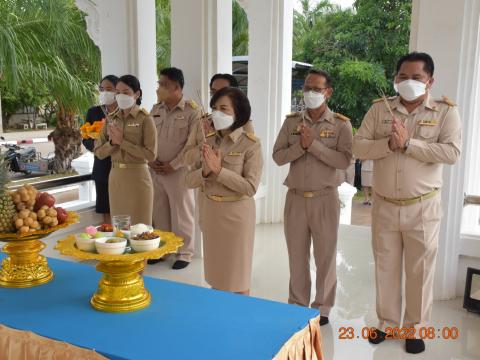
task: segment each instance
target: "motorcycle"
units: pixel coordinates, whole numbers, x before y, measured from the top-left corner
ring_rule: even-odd
[[[15,144],[5,144],[1,145],[5,150],[3,153],[4,158],[8,165],[9,170],[13,172],[22,173],[29,176],[32,172],[44,174],[51,174],[53,171],[53,158],[49,156],[46,158],[42,157],[40,153],[37,153],[35,147],[29,147],[23,148]],[[1,141],[5,141],[4,137],[0,137]]]

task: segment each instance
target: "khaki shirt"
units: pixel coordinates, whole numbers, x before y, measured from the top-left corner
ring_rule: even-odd
[[[222,161],[222,168],[218,176],[212,173],[205,179],[202,174],[202,165],[200,161],[197,161],[191,172],[187,174],[186,181],[188,186],[192,188],[201,187],[203,192],[207,195],[228,196],[232,196],[245,195],[251,197],[256,193],[261,178],[263,163],[261,147],[259,140],[251,134],[245,133],[242,127],[223,137],[209,136],[205,142],[220,150]]]
[[[189,135],[196,125],[200,118],[200,111],[194,101],[182,99],[173,109],[169,110],[164,102],[154,105],[151,111],[156,127],[158,138],[158,143],[157,160],[164,163],[169,163],[175,170],[185,165],[184,160],[184,149]]]
[[[398,150],[392,153],[388,144],[391,133],[392,116],[384,102],[376,100],[365,116],[361,125],[354,138],[353,150],[356,157],[363,159],[374,159],[373,184],[375,192],[382,196],[395,199],[407,199],[430,193],[433,189],[442,187],[442,177],[443,163],[452,164],[456,162],[460,155],[461,145],[461,125],[457,107],[451,101],[446,98],[436,100],[428,96],[423,103],[410,113],[405,108],[401,103],[399,97],[391,97],[388,101],[395,117],[404,122],[411,136],[407,151]]]
[[[107,116],[107,123],[103,128],[98,143],[95,148],[95,154],[98,158],[103,159],[111,156],[112,162],[115,163],[133,164],[144,163],[152,161],[156,158],[157,148],[157,138],[153,119],[145,109],[141,109],[136,104],[125,118],[121,109]],[[114,123],[123,130],[123,140],[120,146],[110,144],[107,129],[109,123]]]
[[[342,115],[333,113],[328,107],[321,118],[314,123],[310,118],[307,111],[298,112],[287,116],[279,133],[273,149],[273,159],[279,167],[290,162],[289,173],[284,183],[288,188],[304,191],[315,191],[330,187],[336,187],[338,183],[336,169],[346,169],[350,165],[352,157],[352,127],[347,118]],[[301,147],[299,128],[304,118],[306,125],[314,129],[315,139],[309,148],[305,150]]]
[[[200,148],[203,143],[204,135],[202,129],[202,121],[198,121],[195,126],[190,135],[185,146],[184,154],[184,158],[185,164],[191,166],[195,164],[200,158]],[[252,120],[249,120],[243,127],[245,133],[249,133],[253,135],[254,131]],[[205,134],[205,137],[216,136],[220,136],[214,131],[208,134]],[[213,123],[210,116],[207,120],[212,129],[214,128]]]

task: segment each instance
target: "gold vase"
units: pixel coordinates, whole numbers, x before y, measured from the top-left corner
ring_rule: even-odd
[[[39,240],[35,239],[33,240],[19,240],[10,242],[3,247],[3,251],[9,256],[2,261],[2,267],[0,271],[0,286],[11,288],[26,288],[44,284],[52,280],[54,275],[48,265],[46,258],[39,253],[47,246]]]

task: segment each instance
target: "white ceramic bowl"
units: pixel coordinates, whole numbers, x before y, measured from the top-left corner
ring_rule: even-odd
[[[127,240],[122,238],[110,237],[103,237],[105,238],[101,238],[95,239],[95,245],[96,249],[99,254],[112,254],[114,255],[123,254],[125,250],[127,244]],[[121,242],[113,243],[107,243],[105,242],[110,239],[116,239],[121,240]]]
[[[145,231],[137,231],[135,227],[136,225],[132,226],[131,225],[130,232],[130,237],[136,237],[134,236],[139,235],[144,232],[149,232],[153,231],[153,227],[151,226],[146,225],[143,227]]]
[[[129,239],[130,244],[134,251],[139,252],[145,252],[157,249],[159,247],[160,241],[160,237],[157,237],[157,238],[149,240],[137,240]]]
[[[88,239],[80,238],[77,234],[76,239],[76,244],[78,249],[83,251],[90,252],[94,252],[96,248],[95,245],[95,239]]]

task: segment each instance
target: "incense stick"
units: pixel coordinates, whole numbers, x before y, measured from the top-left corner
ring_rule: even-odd
[[[206,113],[203,104],[200,92],[197,88],[197,96],[200,104],[201,112],[201,125],[200,123],[202,134],[204,144],[206,141],[206,136],[204,128],[204,122],[206,118]]]
[[[384,103],[386,106],[392,117],[392,121],[394,117],[394,116],[393,112],[388,102],[387,98],[385,94],[382,90],[381,88],[378,88],[379,91]]]

